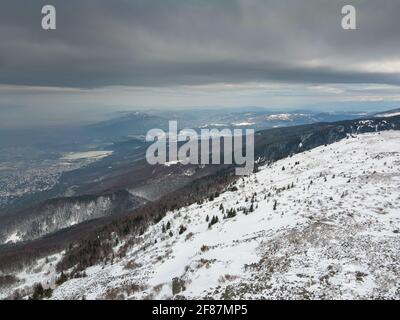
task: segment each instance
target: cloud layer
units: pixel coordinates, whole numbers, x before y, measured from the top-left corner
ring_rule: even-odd
[[[118,110],[157,108],[167,108],[257,106],[284,109],[315,106],[322,110],[332,111],[337,109],[360,110],[383,110],[400,104],[400,18],[400,1],[396,0],[278,0],[40,0],[1,0],[0,5],[0,128],[92,121]],[[41,8],[48,4],[55,5],[57,12],[57,31],[44,31],[41,27]],[[346,31],[341,28],[341,7],[352,3],[357,9],[357,30]]]
[[[277,82],[322,84],[327,83],[363,83],[400,84],[400,20],[398,16],[400,5],[399,0],[372,1],[353,1],[357,11],[358,30],[346,31],[341,28],[341,8],[346,2],[327,0],[218,0],[88,0],[50,1],[57,8],[57,31],[45,31],[41,29],[41,7],[49,1],[2,0],[0,7],[0,84],[17,85],[92,88],[108,86],[154,86],[195,85],[215,83]]]

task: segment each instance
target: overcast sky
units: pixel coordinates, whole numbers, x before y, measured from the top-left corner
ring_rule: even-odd
[[[35,122],[45,117],[43,113],[67,121],[81,112],[85,115],[97,111],[154,107],[257,106],[290,108],[332,102],[355,102],[396,103],[400,98],[400,1],[396,0],[278,0],[45,0],[1,0],[0,5],[0,113],[0,125],[10,124],[10,118],[17,123],[21,115],[36,115]],[[57,31],[45,31],[41,29],[41,7],[46,4],[55,5],[57,12]],[[353,4],[357,10],[357,30],[342,30],[341,25],[341,7],[346,4]]]

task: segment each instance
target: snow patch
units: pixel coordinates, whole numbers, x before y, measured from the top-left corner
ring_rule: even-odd
[[[90,151],[86,152],[73,152],[65,154],[61,159],[63,160],[72,161],[86,159],[94,159],[99,160],[109,156],[114,152],[112,151]]]

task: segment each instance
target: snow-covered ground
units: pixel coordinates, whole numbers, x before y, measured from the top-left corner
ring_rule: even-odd
[[[241,122],[237,123],[232,123],[233,126],[250,126],[255,124],[255,122]]]
[[[71,161],[75,160],[88,159],[94,159],[99,160],[109,156],[114,152],[112,151],[90,151],[86,152],[74,152],[65,154],[62,159]]]
[[[149,228],[123,258],[115,258],[112,264],[94,266],[87,269],[85,277],[68,281],[57,287],[51,284],[56,275],[48,265],[18,275],[21,287],[37,279],[54,287],[52,299],[119,299],[164,299],[173,298],[173,292],[187,298],[268,299],[349,299],[400,298],[400,131],[389,131],[356,136],[284,159],[264,167],[257,173],[239,180],[236,184],[237,191],[228,191],[213,200],[169,212],[163,220]],[[236,216],[226,218],[231,209],[236,210]],[[209,227],[212,217],[218,217],[218,222]],[[127,239],[114,248],[117,254]],[[0,297],[10,294],[11,290],[0,292]]]
[[[19,237],[18,232],[16,232],[12,234],[3,242],[6,243],[16,243],[22,240],[20,236]]]
[[[266,119],[270,121],[274,121],[278,120],[285,121],[292,120],[297,117],[305,117],[310,115],[304,114],[292,114],[284,113],[282,114],[273,114],[266,117]]]
[[[389,117],[400,116],[400,111],[396,111],[398,112],[390,112],[379,114],[378,114],[374,117],[384,117],[388,118]]]

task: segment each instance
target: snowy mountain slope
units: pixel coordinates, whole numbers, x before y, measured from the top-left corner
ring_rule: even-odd
[[[375,117],[380,118],[385,118],[397,116],[400,116],[400,108],[391,110],[381,113],[375,114]]]
[[[96,196],[90,196],[90,195],[74,197],[51,199],[8,217],[3,218],[0,227],[0,244],[7,243],[16,243],[20,241],[27,241],[39,238],[45,235],[50,234],[59,230],[73,226],[86,221],[111,215],[130,210],[144,204],[145,200],[132,195],[127,191],[121,190],[121,191],[113,193]]]
[[[29,292],[29,284],[39,282],[54,289],[51,299],[135,299],[152,298],[167,299],[182,296],[187,298],[258,299],[281,299],[400,298],[400,131],[387,131],[360,135],[290,157],[260,168],[259,172],[236,182],[236,191],[228,191],[213,200],[169,212],[160,222],[152,226],[140,237],[128,239],[115,239],[114,259],[89,268],[80,273],[80,277],[71,279],[58,286],[54,282],[60,275],[56,273],[54,265],[61,256],[55,256],[51,262],[41,261],[35,266],[17,275],[18,280],[14,285],[0,290],[0,298],[10,296],[15,290],[27,287],[25,292]]]

